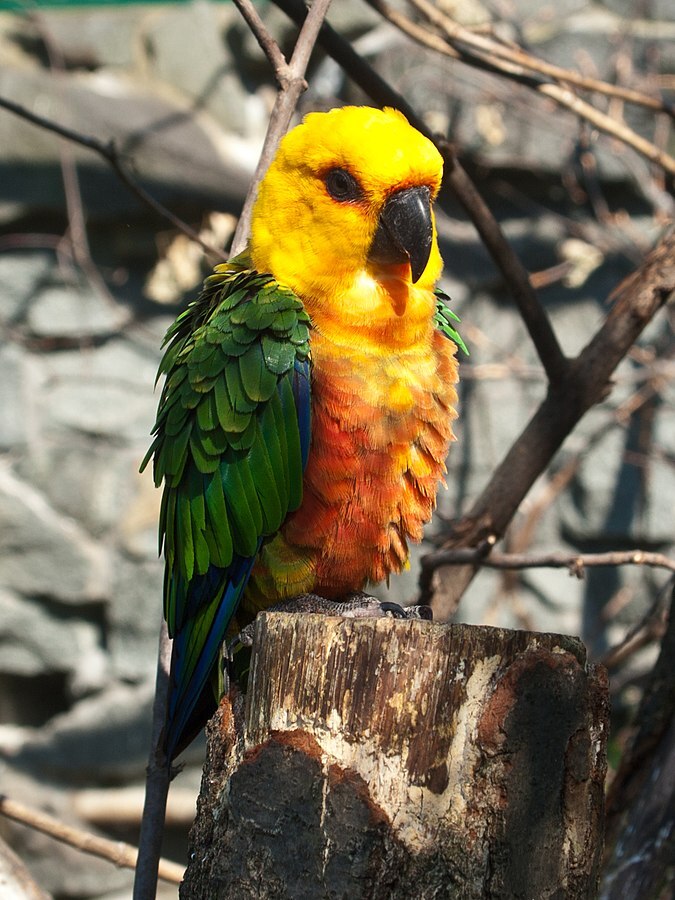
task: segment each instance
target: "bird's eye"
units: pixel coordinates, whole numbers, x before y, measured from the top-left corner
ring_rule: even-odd
[[[361,198],[363,193],[359,183],[347,170],[340,168],[335,168],[328,171],[325,177],[325,182],[327,190],[331,197],[340,202],[347,202],[357,200]]]

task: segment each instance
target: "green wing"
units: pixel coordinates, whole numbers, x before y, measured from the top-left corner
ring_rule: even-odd
[[[449,308],[450,297],[440,289],[436,289],[435,293],[437,300],[437,306],[434,318],[436,326],[444,335],[454,341],[461,350],[468,356],[470,355],[467,347],[453,323],[459,324],[462,320]]]
[[[154,431],[155,438],[142,467],[154,456],[155,485],[165,482],[160,514],[160,547],[165,556],[164,609],[170,635],[174,638],[169,714],[164,743],[170,757],[179,744],[220,653],[227,626],[239,602],[262,541],[277,533],[288,513],[301,505],[303,471],[309,448],[309,320],[300,301],[270,277],[246,269],[237,261],[218,267],[206,281],[201,295],[177,320],[167,334],[159,375],[166,375]]]

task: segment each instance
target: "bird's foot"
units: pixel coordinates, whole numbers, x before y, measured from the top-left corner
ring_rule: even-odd
[[[382,601],[377,598],[359,591],[354,591],[337,600],[331,600],[318,595],[309,593],[269,607],[265,610],[293,613],[311,613],[349,618],[369,618],[390,617],[404,619],[418,619],[433,620],[433,614],[429,606],[413,606],[405,607],[389,601]],[[245,646],[252,646],[255,623],[253,622],[241,630],[233,643]]]

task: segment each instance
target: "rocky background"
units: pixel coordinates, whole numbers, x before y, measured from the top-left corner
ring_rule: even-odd
[[[0,791],[105,833],[135,841],[141,802],[161,602],[161,566],[155,549],[159,494],[137,469],[149,442],[157,399],[153,386],[163,333],[214,262],[131,194],[100,157],[0,110]],[[0,13],[0,95],[80,132],[113,142],[149,191],[218,247],[226,247],[262,141],[275,91],[267,65],[233,6],[201,0],[190,4],[67,9],[17,7]],[[335,2],[329,20],[441,131],[448,131],[528,269],[539,272],[563,264],[541,293],[566,352],[576,354],[600,325],[612,288],[635,266],[673,212],[673,200],[645,161],[520,88],[428,53],[404,38],[361,1]],[[510,549],[579,551],[632,548],[672,551],[675,437],[672,330],[662,314],[618,372],[612,398],[589,414],[558,456],[552,471],[532,491],[509,535]],[[446,278],[472,356],[462,360],[461,418],[432,534],[469,505],[541,399],[546,383],[521,321],[466,216],[448,198],[438,216]],[[466,25],[489,20],[548,60],[612,81],[637,70],[643,88],[660,87],[675,97],[675,7],[667,0],[586,0],[471,2],[444,3]],[[595,569],[580,581],[563,570],[534,569],[520,575],[485,572],[474,582],[456,614],[458,620],[581,634],[596,660],[651,608],[668,579],[662,570]],[[0,819],[0,829],[45,889],[60,899],[129,897],[130,874]],[[203,748],[196,745],[173,789],[165,853],[184,862]],[[364,100],[332,62],[317,54],[302,110]],[[615,706],[619,713],[636,701],[642,673],[654,655],[649,647],[614,675]],[[625,115],[647,136],[675,143],[667,124],[632,108]],[[261,4],[270,29],[291,47],[294,31],[275,8]],[[390,595],[406,602],[415,597],[417,570],[391,581]]]

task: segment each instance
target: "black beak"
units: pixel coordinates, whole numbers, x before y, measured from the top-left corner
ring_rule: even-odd
[[[369,252],[369,259],[373,262],[386,265],[410,263],[412,282],[417,282],[426,267],[431,251],[433,232],[431,209],[430,190],[426,185],[399,190],[390,196],[381,210],[378,227]]]

